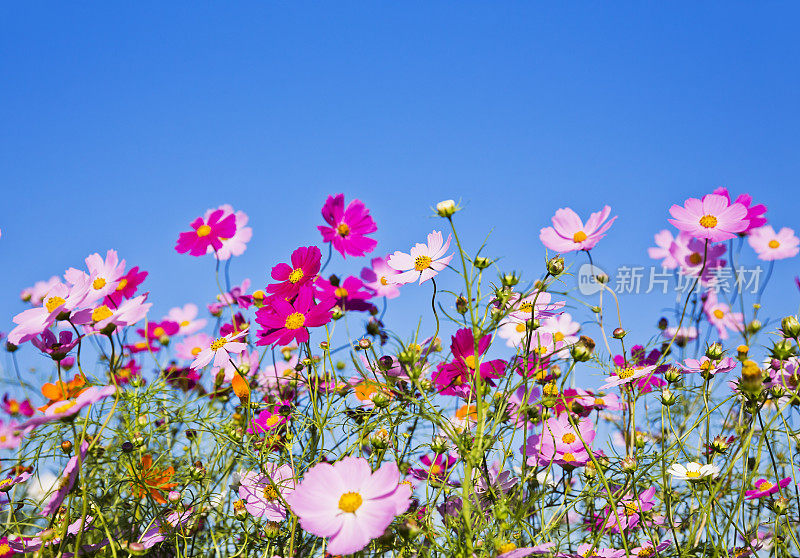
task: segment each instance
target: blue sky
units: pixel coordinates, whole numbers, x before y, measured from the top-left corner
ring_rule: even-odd
[[[9,330],[12,316],[23,308],[16,295],[23,287],[79,264],[88,253],[115,248],[131,264],[146,268],[156,318],[178,303],[208,300],[215,292],[212,261],[177,255],[172,248],[179,232],[207,208],[226,202],[250,214],[254,237],[246,254],[234,264],[234,278],[264,282],[272,265],[285,259],[294,247],[319,242],[320,207],[330,192],[363,199],[377,220],[380,253],[407,249],[443,222],[430,218],[430,207],[443,198],[461,199],[466,210],[458,215],[467,246],[475,246],[494,227],[486,255],[503,258],[503,266],[538,275],[545,254],[537,235],[557,208],[569,205],[584,215],[608,202],[619,219],[594,253],[603,268],[648,263],[645,251],[656,231],[668,227],[668,206],[725,184],[733,193],[748,192],[767,206],[774,225],[797,227],[795,193],[800,167],[800,104],[796,4],[768,2],[538,4],[531,2],[277,3],[132,3],[21,3],[3,6],[0,21],[0,190],[0,263],[0,330]],[[776,315],[797,310],[798,293],[792,282],[798,266],[796,260],[779,263],[765,301]],[[645,338],[668,299],[624,296],[624,320]],[[411,330],[429,289],[408,287],[408,304],[389,306],[401,333]],[[330,271],[356,271],[361,265],[337,259]]]

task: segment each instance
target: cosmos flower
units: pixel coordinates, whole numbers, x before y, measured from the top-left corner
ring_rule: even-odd
[[[583,465],[590,460],[588,452],[596,435],[595,431],[590,420],[586,419],[575,420],[576,426],[573,426],[567,413],[556,417],[552,417],[543,423],[541,433],[530,436],[521,451],[527,456],[527,464],[533,466],[537,465],[546,466],[553,462],[563,465],[572,466]]]
[[[542,243],[549,249],[562,253],[583,250],[587,251],[592,249],[604,236],[615,220],[616,216],[607,221],[610,214],[611,208],[607,205],[599,212],[592,213],[585,224],[575,212],[569,208],[558,209],[552,219],[553,226],[541,228],[539,237]]]
[[[408,473],[417,479],[425,481],[441,481],[445,479],[450,471],[458,461],[457,455],[450,453],[446,455],[442,454],[435,454],[433,459],[428,454],[419,459],[423,466],[422,468],[410,468]]]
[[[388,265],[388,261],[389,255],[384,258],[373,258],[371,261],[371,267],[366,267],[362,269],[360,276],[363,281],[365,286],[377,297],[385,297],[388,299],[396,298],[400,293],[398,286],[389,279],[400,273]]]
[[[500,378],[505,372],[506,362],[499,359],[478,362],[481,356],[485,354],[491,343],[491,335],[485,335],[478,342],[478,352],[476,356],[472,328],[463,328],[458,330],[451,340],[451,350],[454,360],[438,365],[432,379],[439,393],[446,395],[457,395],[465,398],[469,396],[476,370],[484,380]]]
[[[22,433],[25,429],[24,424],[21,426],[13,421],[4,422],[0,419],[0,449],[13,449],[18,447],[22,439]]]
[[[186,360],[195,360],[202,351],[207,348],[213,343],[214,339],[205,333],[200,332],[186,337],[175,345],[176,355],[180,358]]]
[[[117,388],[112,385],[107,386],[92,386],[82,391],[76,397],[53,403],[44,410],[43,415],[36,416],[23,423],[21,427],[25,429],[34,427],[44,423],[67,418],[76,415],[79,411],[85,407],[93,404],[115,393]]]
[[[252,239],[252,228],[246,226],[249,220],[247,214],[240,210],[235,212],[230,204],[223,204],[215,210],[210,209],[205,212],[203,219],[208,222],[211,216],[214,211],[222,211],[223,215],[219,220],[225,220],[228,216],[233,215],[235,219],[235,233],[230,237],[220,237],[222,246],[216,250],[216,257],[220,260],[227,260],[232,256],[239,256],[243,254],[246,249],[247,243]],[[214,253],[214,248],[210,245],[207,249],[207,253]]]
[[[88,275],[79,279],[79,283],[71,285],[57,284],[42,298],[42,306],[28,309],[14,316],[13,321],[17,326],[8,334],[8,341],[14,345],[18,345],[39,335],[47,329],[58,319],[71,319],[73,323],[80,324],[89,322],[91,311],[80,311],[74,312],[85,300],[91,286]]]
[[[143,283],[149,273],[145,271],[139,271],[139,267],[137,266],[132,268],[123,276],[119,280],[114,291],[107,295],[104,300],[104,305],[114,308],[118,307],[124,299],[129,299],[133,298],[139,286]]]
[[[767,221],[762,215],[768,210],[764,204],[752,205],[752,197],[748,194],[741,194],[736,198],[735,202],[741,204],[746,208],[748,224],[746,229],[741,232],[747,233],[751,230],[765,225]],[[712,194],[717,194],[725,197],[730,205],[731,199],[728,190],[723,187],[717,187]]]
[[[670,253],[676,262],[682,275],[695,278],[700,277],[701,284],[707,285],[716,280],[720,269],[725,267],[727,262],[720,257],[726,253],[726,246],[722,244],[712,244],[706,245],[705,241],[693,237],[687,233],[681,231],[670,247]]]
[[[177,322],[170,320],[163,320],[156,322],[148,322],[145,329],[137,329],[137,333],[146,340],[158,340],[164,336],[170,337],[177,334],[180,328],[179,324]]]
[[[690,373],[700,373],[706,376],[712,376],[719,373],[728,372],[736,367],[736,362],[730,357],[725,357],[719,360],[710,360],[707,356],[703,356],[700,360],[689,358],[685,359],[682,367],[685,372]]]
[[[56,491],[52,493],[49,500],[45,504],[40,512],[40,515],[49,516],[56,512],[63,502],[68,493],[72,490],[79,473],[79,464],[85,463],[86,455],[89,447],[89,443],[84,441],[81,445],[79,456],[75,455],[70,458],[58,482]]]
[[[397,515],[406,511],[410,504],[411,489],[408,484],[400,483],[400,473],[395,462],[384,463],[376,472],[371,471],[369,463],[365,458],[345,457],[334,464],[319,463],[307,471],[300,485],[286,498],[292,510],[299,517],[301,528],[315,535],[329,538],[327,550],[330,554],[352,554],[366,547],[370,541],[382,535]]]
[[[286,518],[287,512],[283,501],[295,490],[294,472],[291,466],[286,464],[268,463],[264,463],[265,474],[249,471],[240,475],[240,484],[238,488],[239,497],[245,502],[245,507],[249,513],[255,517],[263,518],[269,521],[281,521]]]
[[[788,486],[792,481],[791,476],[786,478],[782,479],[777,483],[773,483],[763,478],[759,479],[754,483],[755,489],[747,491],[745,493],[747,499],[757,499],[777,493],[780,489]]]
[[[8,492],[15,486],[26,481],[31,477],[31,473],[24,472],[16,476],[10,476],[6,478],[0,480],[0,492]]]
[[[266,409],[265,409],[260,412],[256,418],[252,419],[251,424],[247,429],[247,432],[251,434],[267,434],[271,435],[273,430],[277,431],[279,429],[288,422],[288,417],[279,413]]]
[[[622,497],[619,502],[615,513],[611,510],[607,510],[609,517],[606,527],[617,533],[623,530],[635,527],[640,521],[643,515],[650,511],[655,505],[655,487],[653,486],[637,494],[628,494]]]
[[[35,307],[41,305],[44,298],[55,286],[61,284],[61,278],[58,276],[53,276],[46,281],[37,281],[33,286],[23,289],[20,294],[20,298],[24,301],[28,302]]]
[[[80,338],[73,339],[73,332],[64,330],[60,332],[58,338],[49,330],[45,330],[38,338],[34,338],[30,341],[33,345],[56,361],[63,360],[67,355],[78,343]]]
[[[102,331],[107,328],[113,330],[117,327],[123,327],[133,325],[143,319],[153,304],[145,302],[149,294],[145,293],[134,298],[123,301],[119,307],[112,309],[105,305],[99,306],[91,311],[91,317],[92,327],[98,331]]]
[[[256,322],[264,327],[259,332],[260,338],[257,345],[279,344],[284,346],[294,343],[306,343],[309,339],[308,327],[319,327],[331,321],[331,310],[335,303],[335,299],[327,299],[315,304],[313,288],[305,285],[299,292],[297,298],[291,303],[279,297],[270,297],[268,304],[258,310],[256,314]]]
[[[710,290],[703,306],[703,310],[711,325],[716,328],[720,339],[724,340],[729,337],[728,329],[738,332],[744,331],[744,321],[742,313],[733,312],[729,305],[719,301],[715,292],[716,291]]]
[[[218,209],[211,212],[208,218],[199,217],[191,223],[192,230],[180,233],[175,249],[179,253],[188,253],[193,256],[201,256],[206,254],[209,248],[218,251],[223,247],[222,239],[229,239],[236,234],[236,217],[232,214],[225,214],[224,210]]]
[[[2,409],[11,416],[16,416],[20,414],[24,416],[29,417],[34,414],[34,410],[28,398],[21,402],[15,399],[11,399],[7,393],[3,396],[2,403]]]
[[[404,284],[413,282],[419,279],[420,284],[434,277],[445,268],[454,254],[445,255],[451,241],[451,235],[448,235],[448,239],[443,243],[441,231],[432,231],[427,238],[427,244],[418,243],[410,250],[410,254],[397,251],[388,258],[387,263],[389,267],[402,273],[386,278],[395,284]]]
[[[237,340],[248,334],[246,329],[236,333],[221,337],[211,342],[211,344],[199,352],[190,366],[194,369],[198,369],[204,367],[213,361],[213,366],[218,367],[225,367],[231,360],[230,353],[236,354],[246,350],[247,344]]]
[[[169,482],[172,478],[175,472],[172,466],[165,469],[160,469],[154,464],[152,456],[149,453],[141,457],[140,466],[134,469],[130,469],[131,481],[131,491],[134,497],[140,499],[149,495],[151,497],[160,504],[164,504],[168,502],[163,496],[162,491],[168,491],[177,486],[177,483],[173,483]]]
[[[652,374],[655,370],[657,366],[651,365],[650,366],[638,367],[634,367],[630,366],[626,367],[618,367],[606,380],[600,389],[608,389],[610,388],[628,384],[634,381]]]
[[[332,298],[336,300],[336,306],[345,311],[369,311],[374,308],[374,305],[368,302],[372,297],[371,291],[366,290],[361,280],[353,276],[349,276],[343,280],[339,280],[336,284],[319,277],[315,283],[320,292],[319,298],[324,299]]]
[[[714,477],[720,472],[720,468],[712,464],[702,464],[695,462],[690,462],[685,465],[679,464],[672,464],[667,471],[674,478],[678,480],[699,481],[709,477]]]
[[[665,328],[662,334],[666,339],[675,339],[675,343],[679,346],[685,346],[686,343],[697,338],[698,334],[697,328],[693,326],[683,326],[679,328],[672,326]]]
[[[198,319],[198,306],[192,303],[188,303],[181,307],[172,308],[168,313],[166,319],[177,323],[179,327],[177,335],[189,335],[195,333],[205,327],[207,319]]]
[[[360,200],[355,199],[344,208],[344,194],[328,197],[322,209],[322,215],[329,226],[318,226],[324,241],[330,243],[344,258],[348,254],[358,257],[362,256],[373,251],[377,245],[377,241],[365,235],[378,231],[377,227],[368,210]]]
[[[177,530],[187,523],[193,512],[192,507],[181,511],[176,511],[169,514],[163,519],[156,519],[154,525],[139,537],[138,544],[141,544],[143,550],[149,549],[159,543],[164,541],[171,531]]]
[[[678,262],[672,255],[670,250],[675,238],[670,230],[665,229],[656,234],[654,238],[657,246],[648,248],[648,254],[651,259],[660,260],[663,268],[668,269],[673,269],[679,266]]]
[[[743,232],[748,227],[747,210],[742,204],[735,202],[731,204],[730,200],[719,194],[707,194],[701,200],[694,198],[688,198],[683,206],[673,205],[670,209],[670,214],[674,217],[668,221],[680,230],[687,232],[696,238],[713,242],[717,242],[735,237],[737,233]]]
[[[303,286],[313,284],[321,268],[321,252],[315,245],[306,247],[300,247],[293,251],[290,258],[291,264],[279,263],[271,269],[271,276],[277,283],[268,285],[266,289],[268,293],[274,294],[288,299],[297,295]]]
[[[748,237],[748,243],[756,252],[760,260],[770,261],[790,258],[797,255],[800,250],[800,241],[792,229],[785,227],[781,228],[779,232],[776,233],[772,226],[767,225],[759,228],[750,230]]]

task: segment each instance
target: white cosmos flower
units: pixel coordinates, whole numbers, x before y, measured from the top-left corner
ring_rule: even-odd
[[[718,466],[711,464],[702,464],[695,462],[690,462],[685,465],[675,464],[671,465],[668,471],[675,479],[691,481],[697,481],[716,476],[721,471]]]

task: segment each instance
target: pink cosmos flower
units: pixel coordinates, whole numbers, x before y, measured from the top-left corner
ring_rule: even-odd
[[[455,465],[458,461],[457,454],[450,453],[446,455],[440,454],[435,454],[433,459],[428,455],[424,455],[420,460],[424,468],[412,468],[408,471],[410,475],[417,479],[425,481],[442,481],[447,477],[449,472]]]
[[[776,233],[772,226],[767,225],[759,228],[750,230],[748,237],[748,242],[752,248],[756,251],[759,259],[769,261],[790,258],[796,256],[800,250],[800,239],[795,235],[793,230],[787,227],[782,228]]]
[[[485,354],[491,343],[491,335],[485,335],[478,341],[478,354],[476,358],[473,333],[471,328],[463,328],[458,330],[451,340],[452,361],[439,364],[432,378],[437,390],[444,395],[457,395],[465,398],[469,396],[479,358]],[[506,362],[499,359],[480,362],[479,371],[481,378],[488,380],[501,377],[505,373]]]
[[[4,422],[0,419],[0,449],[13,449],[18,447],[22,439],[22,431],[25,430],[24,425],[20,426],[16,422],[12,421]]]
[[[152,305],[152,303],[145,303],[148,294],[147,293],[122,302],[118,308],[112,309],[105,305],[99,306],[91,311],[92,328],[100,332],[108,326],[124,327],[135,324],[144,318]]]
[[[733,238],[748,227],[747,210],[742,204],[736,202],[732,204],[724,196],[716,194],[707,194],[700,200],[693,198],[689,198],[685,201],[684,206],[674,205],[670,208],[670,214],[674,217],[668,221],[680,230],[687,232],[696,238],[712,242],[716,242]]]
[[[652,247],[648,248],[648,254],[650,258],[657,260],[662,260],[661,266],[667,269],[673,269],[679,266],[678,261],[670,254],[670,248],[675,240],[675,238],[670,230],[665,229],[655,235],[655,239],[656,247]]]
[[[247,432],[251,434],[265,434],[268,438],[271,434],[271,431],[276,430],[288,423],[288,417],[279,413],[270,411],[269,409],[264,409],[251,421],[251,425],[247,427]]]
[[[77,454],[70,458],[57,484],[57,488],[51,495],[49,499],[40,512],[40,515],[49,516],[56,512],[63,502],[68,493],[71,491],[77,479],[79,470],[77,465],[84,463],[89,446],[89,442],[83,442],[80,449],[80,458]]]
[[[741,333],[744,329],[744,324],[743,315],[737,312],[733,312],[729,305],[719,301],[715,292],[713,290],[708,292],[708,296],[704,303],[703,309],[706,316],[709,321],[717,330],[720,339],[724,340],[729,337],[728,329]]]
[[[719,360],[712,361],[706,355],[699,359],[686,358],[682,366],[683,370],[688,373],[701,373],[705,377],[710,376],[720,373],[728,372],[736,367],[736,362],[730,357],[726,357]]]
[[[540,320],[559,315],[565,305],[565,301],[552,301],[551,293],[535,290],[528,295],[524,297],[517,293],[512,294],[508,303],[511,309],[509,316],[518,320],[523,321],[534,319]]]
[[[758,480],[754,483],[755,489],[747,491],[745,493],[747,499],[756,499],[771,495],[788,486],[792,481],[792,477],[788,477],[781,480],[776,485],[763,478]]]
[[[87,276],[74,285],[56,284],[42,299],[42,306],[37,307],[26,310],[14,316],[13,321],[17,326],[8,334],[8,341],[14,345],[18,345],[39,335],[47,329],[59,318],[65,319],[70,318],[76,324],[86,323],[90,318],[90,311],[75,311],[83,302],[86,297],[91,286]]]
[[[318,278],[315,283],[320,292],[319,298],[323,299],[334,298],[337,306],[345,311],[369,311],[374,308],[374,305],[368,302],[372,297],[372,293],[365,289],[361,280],[354,276],[350,276],[345,279],[340,281],[335,285],[329,281],[322,278]]]
[[[308,470],[299,486],[286,498],[294,513],[299,517],[301,527],[312,534],[322,537],[329,537],[327,551],[331,554],[352,554],[366,547],[370,541],[382,535],[397,515],[406,511],[410,504],[411,489],[408,484],[400,483],[400,473],[395,462],[386,463],[373,473],[366,458],[346,457],[334,464],[320,463]]]
[[[653,374],[657,368],[654,364],[649,366],[639,367],[619,367],[609,376],[601,387],[603,390],[628,384],[642,378]]]
[[[302,384],[298,383],[298,375],[294,368],[298,362],[298,357],[293,353],[288,360],[279,360],[273,364],[265,365],[261,367],[256,377],[256,380],[260,390],[266,394],[276,397],[293,395],[295,391],[302,389]]]
[[[133,298],[139,285],[143,283],[149,273],[145,271],[139,271],[139,267],[137,266],[132,268],[123,276],[119,280],[114,291],[107,295],[103,304],[114,308],[119,307],[123,300]]]
[[[321,267],[321,251],[315,246],[297,248],[290,257],[291,265],[284,263],[279,263],[271,269],[271,277],[280,283],[267,285],[267,292],[286,298],[291,298],[297,295],[300,289],[305,285],[313,284]]]
[[[532,466],[537,465],[545,466],[556,460],[561,460],[568,465],[582,461],[581,466],[589,460],[587,451],[591,446],[596,434],[591,421],[587,419],[575,420],[577,429],[571,424],[568,414],[563,414],[558,417],[552,417],[543,424],[541,434],[532,435],[526,441],[526,445],[522,450],[524,455],[528,456],[527,463]]]
[[[231,360],[230,353],[236,354],[245,350],[247,346],[244,342],[236,341],[247,334],[246,329],[237,333],[218,338],[198,353],[195,359],[190,366],[193,369],[199,369],[204,367],[213,361],[213,366],[218,367],[224,367]]]
[[[679,346],[684,346],[689,341],[696,339],[698,335],[697,327],[691,326],[683,326],[679,328],[672,326],[667,328],[662,332],[663,337],[670,339],[675,338],[675,343]]]
[[[217,208],[216,212],[220,210],[224,213],[220,220],[223,220],[232,214],[235,219],[235,233],[230,237],[219,237],[222,245],[216,252],[216,257],[220,260],[227,260],[232,256],[239,256],[243,254],[246,249],[246,245],[252,239],[252,228],[246,226],[249,220],[247,214],[242,211],[234,211],[231,205],[227,204],[223,204]],[[210,209],[205,212],[203,219],[208,222],[212,214],[215,210]],[[207,253],[214,252],[213,246],[208,246]]]
[[[169,310],[166,320],[175,321],[179,326],[178,335],[190,335],[202,329],[207,323],[207,319],[197,319],[198,313],[198,308],[194,303],[189,303],[181,307],[176,307]]]
[[[52,276],[48,281],[37,281],[33,286],[23,289],[20,294],[20,298],[24,301],[29,302],[33,307],[41,305],[44,297],[57,285],[61,283],[61,280],[59,276]]]
[[[188,336],[175,345],[176,355],[180,358],[186,360],[195,360],[203,350],[211,345],[214,340],[213,338],[203,332]]]
[[[236,234],[236,220],[233,214],[226,215],[222,208],[211,212],[207,220],[200,216],[191,223],[192,231],[180,233],[175,249],[179,253],[188,253],[193,256],[201,256],[207,253],[209,247],[218,252],[223,246],[222,239],[229,239]]]
[[[30,341],[33,345],[56,361],[63,360],[68,354],[78,343],[80,338],[73,339],[73,333],[70,331],[62,330],[57,338],[51,330],[45,330],[38,338],[34,338]]]
[[[418,243],[410,250],[410,254],[397,251],[388,258],[387,263],[389,267],[402,273],[386,278],[394,284],[404,284],[413,282],[419,279],[420,284],[432,278],[445,268],[454,254],[445,255],[451,241],[451,235],[448,235],[447,241],[443,243],[441,231],[433,231],[427,235],[427,245]]]
[[[560,558],[621,558],[626,555],[626,551],[623,549],[619,550],[610,548],[595,547],[592,551],[593,543],[583,543],[577,547],[577,554],[560,553],[556,555]]]
[[[585,224],[575,212],[569,208],[558,209],[552,219],[553,226],[541,228],[539,237],[542,243],[549,249],[562,253],[581,250],[589,251],[602,239],[617,217],[615,216],[606,222],[610,214],[611,209],[606,204],[600,212],[592,213]]]
[[[766,224],[767,220],[762,215],[768,210],[764,204],[752,205],[752,197],[747,194],[741,194],[736,198],[735,202],[741,204],[746,208],[748,224],[747,228],[741,232],[746,233],[753,229],[760,227]],[[723,187],[718,187],[712,193],[724,196],[730,205],[731,199],[728,190]]]
[[[23,537],[9,542],[13,551],[24,554],[33,553],[46,546],[57,545],[61,544],[61,538],[53,535],[53,529],[46,529],[35,533],[31,538]],[[92,528],[93,517],[89,515],[85,517],[80,517],[75,521],[67,526],[67,534],[73,536],[82,530],[86,531]],[[107,538],[96,545],[85,545],[81,547],[79,554],[89,554],[108,544]],[[62,534],[63,524],[57,526],[56,533]],[[71,553],[64,556],[72,556]],[[49,535],[45,538],[45,534]]]
[[[606,510],[609,517],[606,527],[612,531],[610,532],[618,533],[623,530],[633,528],[640,522],[642,515],[650,511],[655,505],[655,487],[653,486],[638,494],[628,494],[620,500],[615,514],[613,510]]]
[[[66,269],[65,278],[70,285],[79,285],[88,280],[89,286],[84,303],[89,306],[96,300],[101,299],[114,292],[124,274],[125,260],[119,260],[117,252],[113,250],[108,250],[105,259],[97,253],[92,254],[85,259],[89,273],[73,268]]]
[[[33,415],[34,411],[29,399],[26,399],[21,402],[10,398],[8,392],[3,396],[2,403],[2,409],[11,416],[16,416],[20,414],[24,416],[29,417]]]
[[[7,493],[16,485],[26,481],[31,477],[31,473],[24,472],[14,477],[10,476],[1,480],[0,481],[0,492]]]
[[[522,547],[514,549],[499,555],[497,558],[522,558],[533,555],[538,555],[549,554],[556,543],[548,542],[530,547]]]
[[[145,329],[137,329],[138,334],[145,339],[158,340],[164,336],[170,337],[177,334],[179,331],[180,327],[177,322],[170,320],[163,320],[156,322],[148,322]]]
[[[373,251],[377,245],[377,241],[364,235],[377,231],[376,225],[363,203],[357,199],[350,202],[345,209],[344,204],[344,194],[327,197],[326,202],[322,209],[322,215],[329,226],[318,226],[324,241],[332,243],[333,247],[344,257],[348,254],[358,257],[362,256]]]
[[[718,270],[726,266],[727,261],[720,257],[726,253],[726,246],[722,244],[709,244],[707,248],[704,241],[692,237],[687,233],[681,231],[670,247],[670,254],[678,264],[682,275],[692,277],[701,277],[701,284],[706,285],[716,281]]]
[[[239,497],[244,500],[246,510],[255,517],[263,518],[269,521],[281,521],[286,518],[287,512],[283,502],[295,489],[294,472],[291,466],[286,464],[280,465],[274,463],[265,463],[266,475],[250,471],[240,475],[240,484],[238,488]]]
[[[76,397],[55,403],[47,408],[42,415],[36,416],[23,423],[21,427],[23,431],[41,424],[74,416],[82,409],[87,406],[91,405],[115,393],[117,388],[112,385],[108,386],[93,386],[88,388],[83,391]]]
[[[321,300],[318,304],[314,304],[313,287],[305,286],[300,290],[296,299],[291,303],[280,297],[276,296],[270,297],[269,303],[256,312],[256,322],[264,327],[258,332],[261,337],[258,342],[259,345],[279,344],[284,346],[293,343],[306,343],[309,339],[308,327],[320,327],[331,321],[331,310],[335,303],[335,299]]]
[[[156,519],[154,526],[141,535],[138,541],[142,546],[143,550],[149,549],[159,543],[164,541],[171,532],[179,529],[189,521],[193,511],[192,507],[185,510],[172,512],[163,519]]]
[[[396,298],[400,293],[398,286],[389,279],[399,274],[398,271],[389,266],[388,261],[389,255],[384,258],[372,258],[370,268],[364,267],[360,274],[365,286],[373,292],[375,297],[385,297],[388,299]]]

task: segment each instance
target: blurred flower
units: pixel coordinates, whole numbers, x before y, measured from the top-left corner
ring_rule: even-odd
[[[769,261],[791,258],[797,255],[800,250],[800,241],[792,229],[785,227],[781,228],[779,232],[776,233],[772,226],[767,225],[750,231],[748,237],[748,242],[752,248],[756,251],[759,259]]]
[[[170,309],[166,319],[177,323],[179,327],[178,335],[189,335],[194,333],[206,326],[207,319],[197,319],[198,313],[198,308],[196,304],[189,303],[181,307],[177,307]]]
[[[389,255],[384,258],[373,258],[371,261],[371,267],[366,267],[362,269],[360,276],[364,283],[365,287],[372,291],[375,297],[385,297],[388,299],[396,298],[400,293],[398,286],[390,279],[400,273],[388,265],[388,261]]]
[[[702,464],[695,462],[690,462],[685,465],[679,464],[672,464],[667,471],[674,478],[679,480],[696,481],[702,480],[708,477],[714,477],[720,472],[720,468],[712,464]]]

